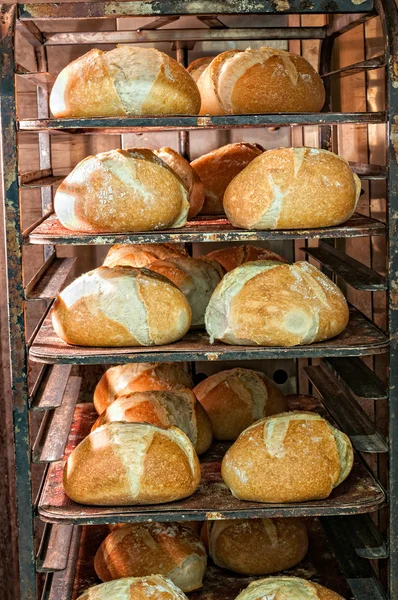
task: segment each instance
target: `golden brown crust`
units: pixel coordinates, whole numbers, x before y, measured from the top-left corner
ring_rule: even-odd
[[[229,59],[242,52],[239,50],[228,50],[216,56],[202,72],[197,82],[198,87],[201,97],[201,104],[200,115],[208,114],[213,115],[221,115],[226,114],[225,108],[223,106],[218,91],[218,76],[224,63]]]
[[[193,79],[196,83],[201,75],[205,69],[212,61],[214,57],[204,57],[193,60],[187,68],[187,70]]]
[[[265,248],[257,247],[250,245],[244,245],[240,246],[233,246],[214,251],[208,254],[207,257],[217,261],[228,272],[247,262],[259,260],[266,260],[279,261],[284,263],[288,262],[285,258],[272,251]]]
[[[183,592],[169,580],[159,575],[153,575],[140,578],[125,578],[104,583],[87,589],[77,600],[108,600],[112,597],[112,600],[188,600]]]
[[[213,440],[213,436],[212,427],[210,419],[201,403],[197,401],[195,406],[197,423],[197,440],[195,448],[199,456],[200,455],[207,451],[210,447]]]

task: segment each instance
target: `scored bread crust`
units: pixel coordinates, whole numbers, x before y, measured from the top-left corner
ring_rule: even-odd
[[[255,423],[245,430],[224,456],[221,469],[224,482],[237,499],[268,503],[281,502],[300,502],[327,498],[331,493],[350,473],[353,463],[353,452],[350,440],[345,434],[335,428],[318,414],[302,411],[294,411],[269,417]]]
[[[66,494],[74,501],[81,504],[104,506],[160,504],[184,498],[194,493],[200,483],[200,464],[193,446],[188,437],[177,427],[162,429],[148,423],[126,423],[115,422],[106,424],[92,432],[73,450],[65,465],[63,483]]]
[[[206,68],[212,61],[214,57],[203,57],[195,60],[191,62],[187,68],[187,70],[196,83],[203,72]]]
[[[308,600],[345,600],[340,595],[335,592],[316,583],[296,577],[278,576],[254,581],[237,596],[236,600],[264,600],[268,597],[277,600]]]
[[[223,268],[228,272],[247,262],[250,262],[260,260],[268,260],[286,263],[288,262],[285,258],[270,250],[265,248],[248,245],[244,245],[240,246],[234,246],[213,251],[207,255],[207,257],[220,263]]]
[[[159,575],[151,575],[151,576],[136,578],[123,578],[91,587],[79,596],[77,600],[108,600],[112,597],[112,600],[187,600],[187,596],[176,586],[168,579]]]

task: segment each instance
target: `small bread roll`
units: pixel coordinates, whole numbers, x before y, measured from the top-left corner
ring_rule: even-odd
[[[215,564],[221,567],[243,575],[265,575],[289,569],[302,561],[308,551],[308,531],[303,521],[295,518],[278,518],[274,519],[264,518],[262,519],[246,519],[215,521],[206,521],[207,533],[209,541],[209,554]]]
[[[267,151],[253,161],[233,179],[224,194],[224,209],[231,223],[237,227],[260,230],[309,228],[326,227],[343,223],[352,216],[360,196],[361,186],[358,176],[352,172],[347,161],[334,153],[321,149],[300,147],[302,148],[281,148]]]
[[[187,69],[193,79],[196,83],[203,72],[206,68],[212,61],[214,57],[203,57],[195,60],[191,62]]]
[[[120,579],[91,587],[76,599],[78,600],[175,600],[187,600],[185,594],[169,580],[159,575],[152,575],[152,576],[137,578],[132,577]]]
[[[168,147],[165,147],[153,152],[166,163],[180,177],[188,191],[189,195],[189,202],[190,206],[188,214],[188,219],[191,219],[197,215],[202,209],[204,201],[204,186],[199,176],[186,159],[174,150]]]
[[[189,330],[191,319],[191,309],[184,295],[168,279],[145,269],[135,269],[128,267],[118,267],[112,268],[100,267],[79,277],[59,294],[55,301],[52,312],[52,321],[56,334],[67,343],[82,346],[107,347],[134,346],[149,346],[167,344],[179,339]]]
[[[135,392],[143,392],[151,390],[164,390],[183,387],[184,388],[193,389],[193,383],[191,378],[182,367],[175,363],[130,363],[109,368],[104,374],[95,388],[93,402],[96,410],[100,415],[115,400],[119,397]]]
[[[243,245],[241,246],[233,246],[214,251],[208,254],[207,253],[207,258],[214,260],[220,263],[223,268],[228,272],[245,263],[259,260],[276,261],[285,263],[289,262],[285,258],[270,250],[263,248],[250,245]]]
[[[143,266],[167,278],[175,284],[187,298],[192,310],[191,327],[200,327],[204,325],[204,316],[207,305],[214,290],[223,277],[223,270],[219,263],[206,258],[193,258],[181,255],[179,251],[173,252],[171,245],[147,244],[142,246],[121,244],[113,246],[109,251],[103,266],[128,265],[132,267],[139,267]]]
[[[269,417],[255,423],[246,429],[226,453],[222,462],[222,477],[234,496],[242,500],[277,503],[298,502],[327,498],[335,488],[347,478],[353,466],[353,451],[349,438],[316,413],[293,411]]]
[[[340,289],[316,267],[305,261],[300,261],[293,264],[284,264],[272,261],[256,261],[247,263],[227,273],[215,290],[208,305],[205,318],[206,328],[211,340],[217,339],[229,344],[269,346],[292,346],[317,342],[334,337],[344,330],[349,320],[349,312],[347,303]]]
[[[322,79],[307,60],[300,56],[289,52],[268,47],[255,49],[239,50],[228,50],[215,57],[201,75],[197,82],[202,99],[200,114],[220,115],[227,114],[298,112],[319,112],[325,102],[325,92]]]
[[[211,422],[214,438],[218,440],[236,440],[242,431],[254,422],[266,416],[282,412],[287,410],[287,404],[284,396],[273,382],[261,373],[249,369],[235,368],[214,374],[197,385],[193,391],[195,395],[204,408]]]
[[[106,117],[134,115],[198,114],[201,102],[199,92],[195,83],[183,67],[169,56],[153,48],[122,45],[104,53],[100,50],[94,49],[72,62],[59,73],[50,95],[50,108],[55,118],[70,117]]]
[[[102,543],[96,554],[94,561],[94,567],[97,575],[103,581],[108,581],[125,577],[139,577],[155,574],[164,576],[169,579],[184,592],[190,592],[201,587],[207,561],[206,550],[198,535],[194,533],[192,529],[179,523],[156,523],[144,524],[129,524],[110,533]]]
[[[236,600],[336,600],[345,600],[340,595],[316,583],[295,577],[284,577],[278,576],[254,581],[244,590],[237,596]]]
[[[186,222],[189,209],[188,190],[176,172],[150,150],[142,148],[135,148],[122,150],[118,149],[88,157],[81,161],[63,181],[56,191],[54,205],[57,216],[65,228],[76,231],[101,232],[121,232],[147,231],[182,227]]]
[[[160,504],[184,498],[194,493],[200,483],[200,464],[193,446],[187,436],[177,427],[162,429],[147,423],[115,423],[106,424],[92,432],[78,444],[69,457],[65,466],[63,482],[65,492],[74,501],[81,504],[104,506]]]
[[[207,215],[224,214],[223,201],[224,193],[231,181],[256,158],[263,152],[263,148],[257,144],[241,143],[232,143],[214,150],[202,156],[191,162],[191,166],[200,178],[204,186],[205,199],[201,213]]]

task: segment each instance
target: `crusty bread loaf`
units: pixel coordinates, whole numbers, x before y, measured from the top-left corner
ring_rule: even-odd
[[[214,57],[203,57],[195,60],[191,62],[187,69],[187,70],[196,83],[203,72],[206,68],[212,61]]]
[[[197,82],[202,99],[200,114],[220,115],[226,114],[297,112],[319,112],[325,102],[325,90],[320,76],[303,57],[285,51],[267,47],[257,49],[237,50],[228,50],[215,57],[201,75]]]
[[[69,457],[65,466],[63,482],[66,494],[75,502],[83,504],[106,506],[159,504],[184,498],[194,493],[200,483],[200,466],[194,447],[186,435],[177,427],[162,429],[148,423],[123,423],[115,422],[106,424],[92,432],[75,448]]]
[[[257,144],[243,143],[232,143],[214,150],[192,161],[191,166],[200,178],[204,186],[205,199],[201,213],[209,215],[220,214],[224,214],[223,201],[224,192],[230,183],[241,171],[247,167],[250,162],[256,158],[263,152],[263,148]]]
[[[201,102],[199,92],[195,83],[182,66],[167,55],[153,48],[123,45],[104,53],[97,49],[93,49],[70,64],[60,72],[53,87],[50,98],[50,108],[55,118],[70,117],[79,117],[143,115],[198,114]]]
[[[174,150],[168,147],[165,147],[153,152],[166,163],[180,177],[188,191],[189,195],[189,202],[190,206],[188,214],[188,219],[192,219],[194,217],[201,211],[204,201],[204,186],[199,176],[186,159]]]
[[[277,503],[298,502],[327,498],[335,487],[347,478],[353,465],[353,453],[350,439],[315,412],[293,411],[269,417],[255,423],[245,430],[224,456],[222,463],[222,477],[234,496],[242,500]]]
[[[352,216],[360,196],[361,186],[358,176],[352,172],[348,162],[334,153],[315,148],[281,148],[267,151],[250,163],[246,169],[237,175],[227,188],[224,195],[224,209],[229,219],[234,226],[243,228],[264,230],[326,227],[342,223]]]
[[[94,586],[86,590],[77,600],[175,600],[188,600],[183,592],[169,580],[159,575],[153,575],[151,576],[136,578],[124,578]]]
[[[212,439],[212,430],[210,421],[206,414],[204,418],[198,418],[197,414],[201,406],[192,391],[186,388],[171,390],[156,390],[132,393],[120,397],[110,404],[106,410],[99,416],[93,426],[92,431],[106,423],[113,422],[142,422],[151,423],[159,427],[166,428],[172,425],[180,428],[188,437],[194,446],[198,454],[205,452],[210,446]],[[202,447],[204,439],[206,446]]]
[[[115,400],[119,397],[135,392],[143,392],[151,390],[164,390],[182,387],[192,389],[193,383],[191,378],[182,367],[175,363],[129,363],[109,368],[104,374],[95,388],[93,400],[95,408],[99,415]]]
[[[236,600],[272,600],[345,600],[340,595],[316,583],[295,577],[279,576],[254,581],[237,596]]]
[[[226,274],[214,292],[206,310],[206,328],[211,340],[218,339],[230,344],[270,346],[293,346],[321,341],[335,336],[342,332],[348,323],[349,313],[347,303],[340,289],[316,267],[305,261],[300,261],[290,265],[272,261],[253,261],[245,264]]]
[[[262,519],[245,519],[214,521],[206,521],[207,533],[209,544],[209,554],[215,564],[223,568],[245,575],[265,575],[288,569],[298,564],[306,555],[308,548],[308,533],[304,522],[299,519],[291,518],[278,518],[274,519],[264,518]]]
[[[198,535],[194,533],[192,529],[179,523],[153,523],[145,524],[138,523],[126,525],[110,533],[101,545],[96,554],[94,562],[95,571],[102,581],[108,581],[125,577],[138,577],[156,574],[164,576],[169,579],[184,592],[189,592],[201,587],[207,561],[206,550]]]
[[[57,216],[66,229],[98,232],[115,232],[146,231],[182,227],[186,222],[189,209],[188,190],[176,172],[150,150],[142,148],[122,150],[114,150],[87,157],[77,165],[56,190],[54,205]]]
[[[192,312],[192,327],[204,326],[204,316],[207,305],[214,290],[223,277],[223,270],[219,263],[205,257],[195,259],[188,256],[184,256],[178,251],[173,253],[169,244],[165,249],[162,244],[147,244],[142,246],[121,244],[113,246],[109,251],[104,263],[105,266],[126,265],[133,267],[144,266],[148,269],[166,277],[176,285],[185,295],[190,305]]]
[[[288,261],[285,258],[270,250],[263,248],[250,245],[244,245],[240,246],[233,246],[214,251],[208,254],[207,257],[220,263],[223,268],[228,272],[245,263],[260,260],[266,260],[277,261],[286,263]]]
[[[112,268],[100,267],[79,277],[59,294],[53,306],[52,315],[53,326],[58,336],[68,343],[80,346],[110,347],[125,346],[148,346],[166,344],[180,339],[189,329],[191,320],[191,309],[184,295],[167,279],[151,271],[126,267],[118,267]]]
[[[273,382],[261,373],[249,369],[235,368],[231,370],[222,371],[209,377],[197,385],[193,391],[195,395],[204,408],[210,419],[214,437],[219,440],[236,440],[240,433],[255,421],[261,419],[266,416],[282,412],[287,409],[287,404],[284,396]]]

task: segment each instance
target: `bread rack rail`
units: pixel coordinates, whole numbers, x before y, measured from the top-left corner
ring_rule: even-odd
[[[397,363],[398,301],[397,291],[398,239],[395,223],[398,207],[398,15],[394,0],[270,0],[202,0],[195,2],[183,0],[128,2],[105,2],[1,5],[1,75],[2,181],[4,194],[16,473],[21,600],[73,600],[93,579],[91,560],[98,528],[110,522],[152,519],[162,520],[302,514],[312,519],[314,550],[306,563],[295,570],[295,574],[314,577],[349,598],[375,600],[398,598],[398,374]],[[221,449],[215,445],[203,466],[205,475],[202,493],[171,507],[153,507],[144,511],[101,510],[69,504],[59,482],[60,460],[87,431],[93,417],[91,404],[79,404],[82,379],[75,374],[73,365],[156,360],[213,360],[283,358],[323,358],[317,366],[309,364],[304,371],[322,399],[323,408],[350,436],[357,453],[354,475],[329,500],[295,506],[258,505],[254,508],[220,494],[214,507],[210,482],[216,474]],[[201,218],[183,229],[143,234],[89,235],[75,234],[63,229],[53,214],[52,189],[62,178],[52,172],[50,145],[53,132],[101,134],[173,130],[179,132],[180,152],[189,154],[189,131],[259,127],[318,125],[320,147],[330,148],[338,124],[387,124],[386,167],[359,163],[351,165],[363,180],[386,181],[388,203],[386,223],[358,214],[343,226],[309,231],[250,232],[233,229],[225,220]],[[75,349],[55,340],[48,317],[53,299],[70,278],[75,259],[57,257],[55,245],[96,245],[117,243],[206,242],[270,240],[320,239],[318,248],[305,246],[306,256],[313,256],[326,270],[353,288],[370,292],[389,290],[388,318],[390,334],[385,333],[353,307],[349,326],[343,335],[324,343],[289,349],[210,346],[204,334],[193,333],[170,347],[131,350]],[[327,111],[319,114],[255,115],[79,119],[50,119],[48,107],[48,88],[55,79],[47,70],[46,47],[52,45],[175,42],[179,62],[187,61],[187,42],[259,40],[321,40],[321,72],[327,85]],[[388,96],[384,112],[331,112],[330,80],[385,67]],[[386,54],[331,71],[332,44],[344,33],[376,16],[380,15],[384,33]],[[240,14],[339,14],[326,27],[226,28],[219,16]],[[137,31],[43,33],[34,22],[135,17],[154,17],[152,24]],[[385,278],[340,250],[332,240],[366,236],[388,236],[389,277]],[[223,598],[232,600],[247,581],[212,569],[202,590],[191,595],[196,600]],[[18,121],[16,110],[16,77],[24,78],[37,86],[37,117]],[[24,132],[37,133],[40,170],[18,174],[18,136]],[[383,436],[354,398],[389,403],[389,437]],[[21,228],[22,196],[35,188],[41,189],[42,217],[25,229]],[[44,263],[30,282],[24,285],[22,254],[33,245],[43,245]],[[33,72],[16,63],[14,52],[16,31],[36,49],[37,69]],[[362,453],[379,455],[389,452],[389,484],[387,493],[362,457]],[[360,357],[388,353],[390,369],[389,389]],[[46,307],[32,335],[28,337],[24,317],[27,304],[42,300]],[[389,538],[387,543],[368,514],[389,502]],[[185,14],[195,16],[207,25],[207,29],[161,29]],[[389,559],[389,590],[384,590],[368,561]],[[31,446],[29,418],[32,411],[43,415],[35,443]],[[32,462],[43,466],[43,476],[33,501]],[[28,385],[28,365],[41,364],[34,382]],[[45,521],[40,540],[35,540],[35,524]]]

